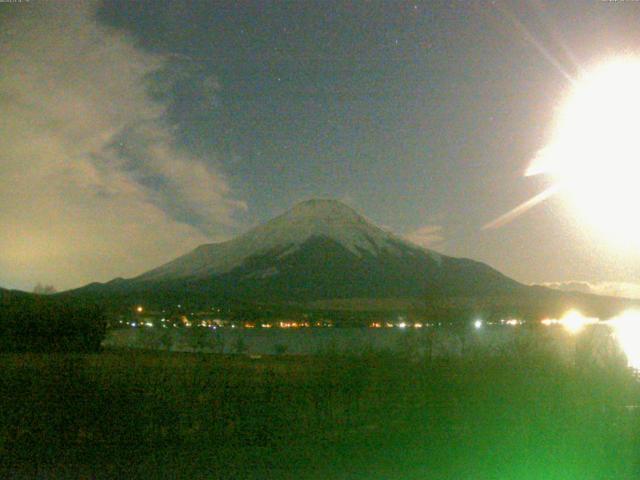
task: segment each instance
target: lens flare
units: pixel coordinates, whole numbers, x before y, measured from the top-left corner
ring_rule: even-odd
[[[640,57],[622,56],[608,61],[590,70],[577,80],[557,116],[555,131],[550,143],[540,151],[527,171],[527,175],[550,174],[577,212],[615,243],[636,247],[640,246],[640,223],[637,219],[636,207],[640,201],[640,191],[637,187],[640,176],[640,138],[637,129],[640,106]]]

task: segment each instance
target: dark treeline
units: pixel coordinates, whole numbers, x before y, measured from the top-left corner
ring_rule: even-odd
[[[105,336],[106,319],[103,309],[92,303],[68,298],[52,298],[48,296],[34,295],[18,292],[0,291],[0,352],[92,352],[99,351],[101,342]]]
[[[132,351],[107,351],[100,355],[4,355],[0,372],[0,434],[2,457],[0,478],[135,478],[283,480],[356,479],[448,480],[455,479],[637,480],[640,476],[640,412],[634,407],[640,400],[639,384],[625,367],[561,362],[541,345],[517,345],[493,357],[479,352],[463,357],[445,357],[422,361],[405,354],[370,353],[345,356],[330,354],[296,358],[283,356],[254,359],[239,355],[226,356]]]

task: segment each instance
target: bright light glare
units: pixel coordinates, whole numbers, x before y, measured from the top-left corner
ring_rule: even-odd
[[[640,369],[640,311],[629,310],[619,316],[607,322],[613,327],[616,340],[627,357],[628,365],[635,369]]]
[[[482,328],[483,323],[482,320],[475,320],[474,325],[475,329],[479,329]]]
[[[637,216],[637,206],[640,202],[640,137],[638,130],[640,111],[640,58],[628,56],[616,58],[600,65],[578,79],[558,115],[554,134],[549,144],[539,152],[528,170],[527,175],[549,173],[586,220],[606,233],[607,237],[619,243],[636,247],[640,246],[640,222]]]
[[[586,317],[574,310],[571,310],[564,315],[559,321],[559,322],[569,333],[576,334],[582,331],[584,327],[590,324],[596,323],[598,319]]]

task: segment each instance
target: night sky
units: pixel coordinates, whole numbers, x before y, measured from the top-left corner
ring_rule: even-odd
[[[640,254],[615,249],[577,218],[561,197],[553,197],[500,228],[482,229],[487,223],[543,190],[550,182],[544,177],[523,177],[528,164],[549,138],[557,105],[570,86],[567,78],[586,66],[619,52],[636,53],[640,42],[640,2],[505,2],[431,1],[167,2],[46,3],[37,1],[0,4],[0,205],[0,286],[30,290],[36,282],[50,283],[61,289],[138,274],[206,242],[230,238],[310,197],[329,197],[342,200],[377,223],[440,252],[484,261],[510,276],[525,283],[588,281],[595,292],[617,287],[632,289],[640,273]]]

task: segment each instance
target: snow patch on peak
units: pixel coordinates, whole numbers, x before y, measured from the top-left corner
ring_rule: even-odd
[[[301,218],[314,219],[332,219],[337,220],[341,219],[345,221],[353,221],[357,222],[363,220],[362,216],[358,214],[355,210],[341,202],[330,199],[313,199],[301,202],[295,205],[281,216],[291,219]]]
[[[384,249],[398,253],[398,243],[405,244],[403,240],[385,231],[369,222],[350,207],[338,201],[318,199],[303,202],[296,205],[290,210],[240,237],[239,241],[250,243],[255,247],[272,248],[278,245],[289,245],[298,246],[312,237],[327,237],[339,243],[356,255],[361,255],[364,250],[374,255]]]

